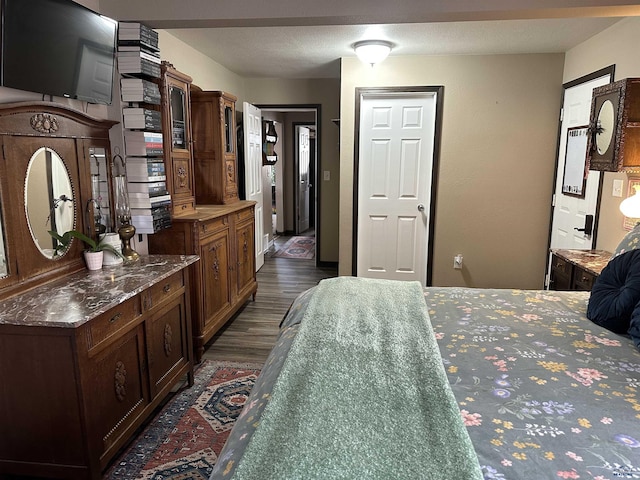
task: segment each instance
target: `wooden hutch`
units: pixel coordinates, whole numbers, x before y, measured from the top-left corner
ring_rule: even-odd
[[[235,96],[221,92],[205,92],[191,84],[191,78],[175,70],[172,65],[164,61],[161,70],[162,115],[166,131],[172,132],[183,124],[175,124],[175,118],[183,118],[186,130],[183,135],[188,139],[180,153],[180,164],[189,178],[195,178],[195,189],[188,194],[195,197],[194,209],[190,209],[191,203],[179,201],[179,208],[173,208],[172,227],[148,236],[149,252],[200,256],[201,261],[190,269],[191,301],[193,308],[193,338],[196,362],[200,361],[205,345],[214,335],[250,297],[255,297],[257,286],[255,271],[255,236],[254,202],[240,201],[238,197],[237,162],[235,139]],[[165,167],[175,169],[175,155],[165,142]],[[186,96],[179,95],[184,101],[177,104],[184,110],[182,114],[175,115],[176,104],[171,96],[173,91],[188,92]],[[175,189],[175,181],[167,187]],[[172,197],[180,192],[170,191]]]

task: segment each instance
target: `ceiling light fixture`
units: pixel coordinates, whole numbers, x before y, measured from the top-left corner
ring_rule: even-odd
[[[367,40],[356,42],[353,46],[356,54],[360,60],[372,66],[383,61],[389,54],[393,46],[391,42],[380,40]]]

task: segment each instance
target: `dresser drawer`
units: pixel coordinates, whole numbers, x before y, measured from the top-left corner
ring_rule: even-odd
[[[178,215],[187,213],[191,213],[195,211],[195,201],[190,198],[185,199],[173,199],[173,211],[174,215]]]
[[[89,328],[88,345],[89,351],[110,338],[123,329],[137,321],[141,314],[140,296],[132,298],[94,319],[90,321]]]
[[[254,213],[253,208],[246,208],[235,213],[236,217],[236,222],[240,222],[247,219],[251,219],[254,217]]]
[[[224,229],[228,227],[229,221],[228,216],[225,215],[220,217],[201,222],[198,227],[199,231],[201,237],[205,237],[209,235],[213,234]]]
[[[581,268],[576,266],[573,273],[573,289],[575,290],[590,291],[592,288],[595,281],[596,277],[595,275]]]
[[[559,257],[554,255],[552,259],[552,270],[558,273],[566,275],[570,275],[572,268],[572,264],[569,262]]]
[[[184,284],[183,272],[181,271],[152,286],[145,295],[143,301],[143,307],[145,311],[152,309],[163,303],[167,299],[173,297],[177,292],[182,291]]]

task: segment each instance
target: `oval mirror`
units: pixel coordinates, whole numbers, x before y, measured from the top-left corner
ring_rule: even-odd
[[[602,104],[598,114],[597,124],[598,124],[599,131],[596,137],[596,144],[597,150],[600,155],[604,155],[610,147],[613,135],[615,118],[614,106],[611,100],[606,100]]]
[[[52,230],[61,235],[75,228],[75,210],[71,182],[65,164],[55,151],[46,147],[42,147],[35,152],[29,161],[25,183],[25,205],[28,224],[33,240],[41,253],[46,257],[51,259],[65,253],[48,232]]]

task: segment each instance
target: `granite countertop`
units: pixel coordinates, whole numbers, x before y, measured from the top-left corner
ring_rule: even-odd
[[[85,270],[35,288],[22,294],[0,301],[0,324],[28,326],[42,326],[75,328],[129,299],[146,289],[199,260],[197,255],[141,255],[139,261],[108,267],[95,271]]]
[[[604,250],[587,250],[565,249],[553,249],[552,252],[573,264],[582,268],[595,275],[600,275],[601,271],[607,264],[611,258],[612,253]]]

